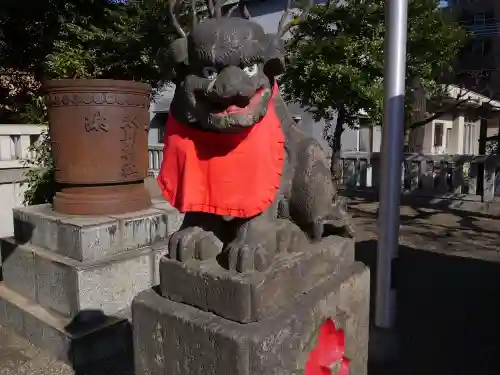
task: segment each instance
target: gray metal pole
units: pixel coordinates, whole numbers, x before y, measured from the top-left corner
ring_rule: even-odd
[[[407,33],[407,16],[408,0],[386,0],[385,70],[384,89],[385,93],[384,104],[384,121],[382,131],[381,169],[378,224],[379,230],[377,264],[375,317],[375,325],[381,328],[389,329],[393,328],[395,317],[395,292],[392,288],[391,282],[392,276],[392,260],[397,256],[399,243],[400,203],[402,162],[404,137],[404,105]]]

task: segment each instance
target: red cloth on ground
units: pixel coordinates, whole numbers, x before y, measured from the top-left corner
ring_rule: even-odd
[[[284,156],[284,138],[280,121],[275,112],[273,100],[270,100],[267,112],[263,119],[252,127],[239,134],[226,134],[203,131],[181,124],[170,114],[166,124],[162,165],[157,179],[165,199],[181,212],[202,212],[242,218],[252,217],[266,210],[276,198],[282,172]],[[278,89],[276,84],[273,90],[273,98]]]

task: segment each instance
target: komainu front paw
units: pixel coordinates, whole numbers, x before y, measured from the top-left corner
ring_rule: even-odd
[[[276,241],[276,233],[274,223],[269,223],[268,227],[255,228],[255,226],[246,224],[239,230],[235,240],[228,244],[226,251],[228,259],[228,266],[229,270],[235,270],[238,272],[245,272],[254,270],[263,271],[269,267],[276,253],[277,248]]]
[[[205,260],[215,258],[222,250],[222,242],[212,232],[206,231],[199,227],[194,226],[182,229],[172,235],[169,241],[169,258],[184,262],[192,259]]]

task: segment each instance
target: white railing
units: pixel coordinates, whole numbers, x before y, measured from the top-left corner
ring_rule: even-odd
[[[0,169],[26,168],[25,160],[34,158],[36,156],[29,149],[32,144],[40,141],[40,137],[45,127],[34,124],[0,124]]]
[[[45,129],[41,126],[33,124],[0,124],[0,237],[5,237],[13,235],[12,209],[23,205],[23,197],[26,186],[24,183],[26,179],[25,174],[28,169],[25,161],[34,157],[29,150],[29,146],[35,142],[39,141],[41,133]]]
[[[163,156],[163,144],[148,144],[148,175],[155,177],[157,177],[160,169]]]

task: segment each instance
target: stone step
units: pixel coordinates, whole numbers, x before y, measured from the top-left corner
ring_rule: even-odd
[[[22,207],[13,209],[14,225],[14,236],[19,243],[28,243],[79,261],[97,261],[124,252],[151,245],[156,242],[166,240],[170,234],[178,229],[184,217],[164,200],[157,199],[152,201],[152,205],[150,209],[118,215],[98,216],[94,217],[62,214],[53,211],[50,204]]]
[[[71,320],[45,308],[22,296],[6,286],[4,282],[0,282],[0,325],[11,329],[50,355],[73,366],[78,366],[113,356],[118,353],[128,350],[131,342],[131,329],[128,309],[113,316],[107,316],[96,311],[88,311],[82,312],[78,319]]]
[[[69,318],[75,317],[83,310],[89,309],[102,311],[106,314],[114,314],[128,307],[137,293],[159,283],[158,264],[160,257],[166,252],[168,243],[164,242],[119,254],[100,261],[80,262],[39,247],[29,244],[19,244],[13,238],[0,240],[3,276],[5,284],[13,291],[43,306]]]

